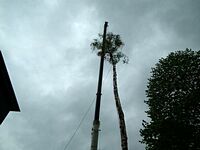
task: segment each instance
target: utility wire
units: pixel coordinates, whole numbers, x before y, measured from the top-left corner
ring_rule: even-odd
[[[112,66],[111,65],[105,77],[105,79],[103,79],[103,82],[105,82],[111,70]]]
[[[84,114],[78,125],[76,129],[72,135],[69,140],[66,144],[63,150],[67,150],[67,149],[69,146],[71,142],[80,128],[87,115],[92,107],[94,102],[95,102],[95,99],[96,95],[92,100],[92,101],[88,108]],[[105,79],[103,79],[103,82],[105,82],[111,70],[111,66],[107,73],[105,77]]]
[[[95,98],[93,98],[93,99],[87,110],[84,114],[78,125],[76,129],[67,143],[64,148],[64,150],[66,150],[71,142],[78,131],[86,117],[91,108],[92,107],[95,100]]]

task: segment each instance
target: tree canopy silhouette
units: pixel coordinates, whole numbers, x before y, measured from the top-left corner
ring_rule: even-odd
[[[166,58],[161,58],[154,68],[152,68],[152,74],[149,80],[146,93],[148,99],[144,102],[149,106],[149,110],[146,112],[151,121],[143,121],[143,129],[140,130],[140,133],[143,138],[141,142],[146,144],[146,150],[180,150],[184,149],[191,150],[199,150],[200,148],[200,84],[200,51],[192,51],[191,49],[187,49],[183,51],[178,51],[170,53]]]

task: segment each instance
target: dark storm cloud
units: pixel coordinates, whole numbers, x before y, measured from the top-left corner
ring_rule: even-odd
[[[159,42],[154,39],[157,33],[159,38],[164,40],[161,44],[164,44],[163,47],[170,45],[175,45],[174,49],[168,50],[170,51],[180,47],[185,49],[185,46],[189,46],[197,48],[196,43],[198,43],[199,36],[198,34],[200,29],[198,25],[200,21],[199,17],[199,5],[200,5],[198,0],[192,1],[185,0],[181,1],[150,1],[146,0],[138,1],[118,1],[111,0],[107,2],[97,1],[100,16],[101,20],[108,20],[113,31],[117,32],[123,36],[127,47],[126,51],[132,49],[128,46],[133,46],[137,45],[141,43],[146,44],[145,41],[153,40],[157,45],[160,45],[160,41]],[[188,44],[192,41],[192,45]]]
[[[120,34],[125,44],[123,51],[129,56],[130,60],[128,65],[119,64],[117,68],[120,94],[126,118],[129,141],[129,149],[143,150],[145,147],[138,142],[141,138],[139,135],[139,130],[143,119],[147,119],[144,111],[148,108],[144,103],[147,79],[150,75],[150,69],[157,62],[160,57],[164,57],[171,51],[188,48],[199,49],[199,17],[200,12],[199,9],[200,2],[196,0],[192,1],[154,1],[144,0],[138,1],[126,0],[122,1],[116,0],[86,1],[62,0],[43,1],[1,1],[0,10],[0,15],[1,19],[0,26],[0,47],[3,51],[8,68],[22,112],[9,114],[5,121],[0,128],[0,149],[5,150],[24,150],[63,149],[67,142],[73,134],[83,115],[95,97],[97,82],[99,60],[91,50],[89,45],[92,39],[96,38],[98,33],[102,33],[104,21],[109,21],[109,26],[108,31]],[[112,71],[108,74],[110,66],[107,62],[105,65],[101,113],[101,121],[100,144],[100,149],[120,149],[120,140],[118,124],[118,119],[112,92]],[[89,149],[90,145],[90,135],[92,124],[94,109],[94,105],[86,117],[80,129],[67,149]]]

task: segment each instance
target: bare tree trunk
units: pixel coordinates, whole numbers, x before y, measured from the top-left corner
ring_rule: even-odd
[[[119,119],[119,123],[121,138],[121,144],[122,150],[128,150],[128,139],[127,135],[125,122],[124,115],[120,101],[120,98],[118,92],[117,79],[116,64],[113,64],[113,86],[115,101],[118,114]]]

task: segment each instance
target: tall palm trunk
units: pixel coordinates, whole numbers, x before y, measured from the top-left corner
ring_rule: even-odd
[[[112,64],[113,68],[113,89],[115,100],[117,110],[119,119],[119,123],[121,138],[121,144],[122,150],[128,150],[128,139],[127,135],[125,122],[124,115],[120,101],[120,98],[118,92],[117,79],[116,64]]]

